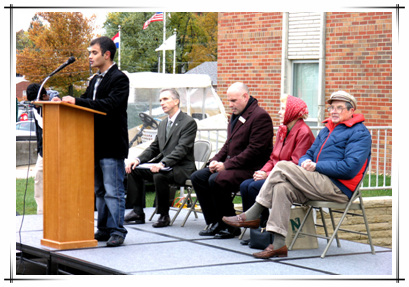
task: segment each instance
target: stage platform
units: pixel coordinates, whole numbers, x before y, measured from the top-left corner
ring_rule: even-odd
[[[319,249],[289,251],[289,256],[285,258],[275,258],[264,260],[253,258],[252,253],[260,251],[240,244],[239,238],[220,240],[199,236],[199,231],[203,229],[205,224],[202,214],[198,213],[198,220],[192,213],[184,227],[180,227],[187,211],[183,210],[172,226],[163,228],[153,228],[151,223],[157,220],[157,214],[152,221],[142,225],[130,224],[126,225],[128,233],[123,246],[113,248],[107,247],[105,242],[99,242],[97,247],[72,250],[58,250],[40,245],[43,234],[43,220],[41,215],[26,215],[21,226],[23,216],[16,216],[16,246],[18,259],[22,256],[29,261],[23,260],[23,264],[30,261],[43,262],[44,274],[95,274],[152,275],[230,275],[299,276],[303,277],[312,275],[317,276],[346,275],[350,278],[372,278],[393,279],[395,275],[392,262],[393,254],[391,249],[379,247],[375,247],[376,255],[371,254],[369,245],[343,240],[339,249],[334,242],[324,259],[319,258],[325,246],[326,240],[318,239]],[[151,214],[154,208],[145,208],[147,219]],[[248,230],[243,239],[249,238]],[[171,211],[171,217],[175,211]]]

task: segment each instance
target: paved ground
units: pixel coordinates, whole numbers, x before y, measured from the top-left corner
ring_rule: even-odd
[[[173,226],[164,228],[153,228],[151,222],[141,225],[127,225],[128,234],[123,246],[115,248],[109,248],[100,242],[97,248],[92,248],[60,251],[43,246],[39,243],[43,235],[42,230],[42,216],[36,215],[25,216],[22,227],[19,233],[23,216],[17,216],[16,227],[16,242],[53,254],[62,258],[71,258],[92,265],[110,268],[124,274],[143,275],[252,275],[275,276],[305,276],[313,275],[325,277],[331,275],[346,275],[358,278],[376,275],[382,278],[393,278],[394,272],[392,264],[392,249],[376,247],[376,255],[371,255],[369,245],[346,241],[342,241],[342,248],[337,248],[335,244],[330,249],[325,259],[319,258],[325,245],[325,240],[319,240],[319,249],[289,251],[288,258],[277,258],[265,260],[256,259],[252,255],[256,250],[240,244],[238,238],[222,240],[199,236],[198,232],[204,227],[204,220],[200,213],[198,220],[191,216],[184,228],[180,226],[185,213],[178,216]],[[154,208],[146,208],[147,215],[151,214]],[[244,240],[250,235],[246,232]]]
[[[137,278],[156,278],[153,280],[162,280],[166,277],[156,275],[205,275],[204,280],[219,278],[228,278],[233,280],[237,286],[236,279],[244,276],[248,280],[257,280],[257,284],[269,282],[258,279],[283,279],[287,280],[302,279],[329,279],[337,281],[341,278],[347,278],[353,280],[346,284],[356,283],[363,279],[374,278],[383,282],[394,282],[399,274],[398,266],[394,263],[395,254],[390,248],[376,247],[376,255],[371,255],[369,245],[342,240],[342,248],[337,248],[334,242],[325,259],[321,259],[320,256],[325,246],[326,240],[318,239],[319,249],[289,251],[288,258],[277,258],[262,260],[253,257],[252,253],[259,251],[240,244],[238,238],[222,240],[199,236],[199,231],[203,229],[205,225],[202,213],[197,220],[191,215],[185,226],[181,227],[186,212],[184,209],[173,225],[165,228],[152,228],[152,221],[142,225],[126,225],[128,232],[124,245],[116,248],[109,248],[101,241],[97,247],[73,250],[57,250],[43,246],[39,243],[43,236],[43,219],[41,215],[16,216],[16,244],[20,244],[47,256],[74,266],[87,266],[89,273],[100,271],[122,274],[143,276]],[[45,268],[25,263],[17,265],[18,274],[45,274]],[[17,176],[27,177],[27,167],[16,169]],[[191,278],[196,284],[202,276],[195,277],[182,277],[180,284],[189,284],[184,278]],[[154,208],[145,208],[148,219]],[[36,260],[43,264],[48,261],[40,256]],[[239,281],[247,286],[254,281]],[[165,284],[172,285],[174,279],[180,277],[171,277],[172,281]],[[218,275],[235,275],[232,277],[218,277]],[[28,172],[33,177],[34,166]],[[141,275],[155,275],[154,277],[146,277]],[[243,238],[249,238],[248,231]],[[300,282],[290,281],[296,284]]]

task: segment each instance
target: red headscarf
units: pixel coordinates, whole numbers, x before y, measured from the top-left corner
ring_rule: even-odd
[[[286,103],[286,107],[285,111],[284,120],[283,122],[279,127],[277,134],[281,141],[282,140],[286,137],[288,128],[287,127],[288,124],[297,119],[301,118],[306,114],[308,114],[308,109],[306,104],[302,99],[289,95],[288,95]]]

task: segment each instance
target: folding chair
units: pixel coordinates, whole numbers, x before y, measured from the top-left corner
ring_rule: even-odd
[[[324,258],[335,237],[337,242],[337,247],[341,247],[340,241],[338,237],[338,231],[353,233],[367,236],[370,246],[372,254],[375,254],[375,252],[371,237],[368,223],[364,208],[360,187],[366,173],[366,171],[348,203],[340,203],[325,201],[309,201],[304,204],[308,209],[306,214],[288,249],[291,250],[300,234],[303,235],[323,238],[327,239],[327,244],[320,258]],[[314,225],[324,228],[325,236],[301,232],[307,219],[313,208],[319,209],[322,221],[322,225],[316,224]],[[357,216],[362,217],[366,228],[366,233],[357,231],[339,228],[347,215]],[[323,208],[328,208],[333,230],[333,234],[329,236],[323,212]],[[342,215],[337,225],[335,225],[333,214],[334,212],[342,214]],[[361,210],[362,213],[356,213],[355,210]],[[354,210],[354,213],[349,211]]]
[[[194,155],[196,167],[198,170],[203,168],[206,164],[210,156],[212,149],[211,143],[206,140],[196,140],[194,146]],[[193,187],[190,178],[186,180],[186,181],[184,186],[180,186],[180,193],[183,194],[186,187],[187,191],[187,195],[183,199],[176,213],[172,219],[170,225],[172,225],[181,211],[188,202],[191,202],[192,205],[187,214],[181,226],[184,226],[189,216],[192,211],[194,212],[196,218],[198,218],[197,214],[194,208],[197,202],[197,196],[193,202],[192,196],[193,194]],[[155,210],[152,214],[149,220],[151,221],[154,215],[157,211],[157,206]]]

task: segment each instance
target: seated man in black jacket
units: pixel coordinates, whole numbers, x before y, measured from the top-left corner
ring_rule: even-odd
[[[125,216],[125,221],[133,221],[138,224],[145,224],[145,215],[143,211],[144,201],[144,178],[154,182],[156,192],[158,212],[160,215],[159,219],[152,227],[165,227],[170,224],[169,211],[169,199],[170,195],[169,184],[172,183],[183,185],[195,169],[194,154],[193,150],[197,129],[197,125],[194,119],[185,113],[181,112],[179,107],[180,101],[180,97],[178,93],[175,89],[163,89],[160,93],[160,101],[163,111],[169,116],[159,124],[157,136],[150,146],[137,158],[131,161],[126,167],[126,172],[129,174],[128,179],[128,186],[127,203],[133,206],[133,210]],[[156,164],[147,169],[137,168],[139,164],[153,160]],[[170,167],[172,170],[161,170],[165,167]]]

